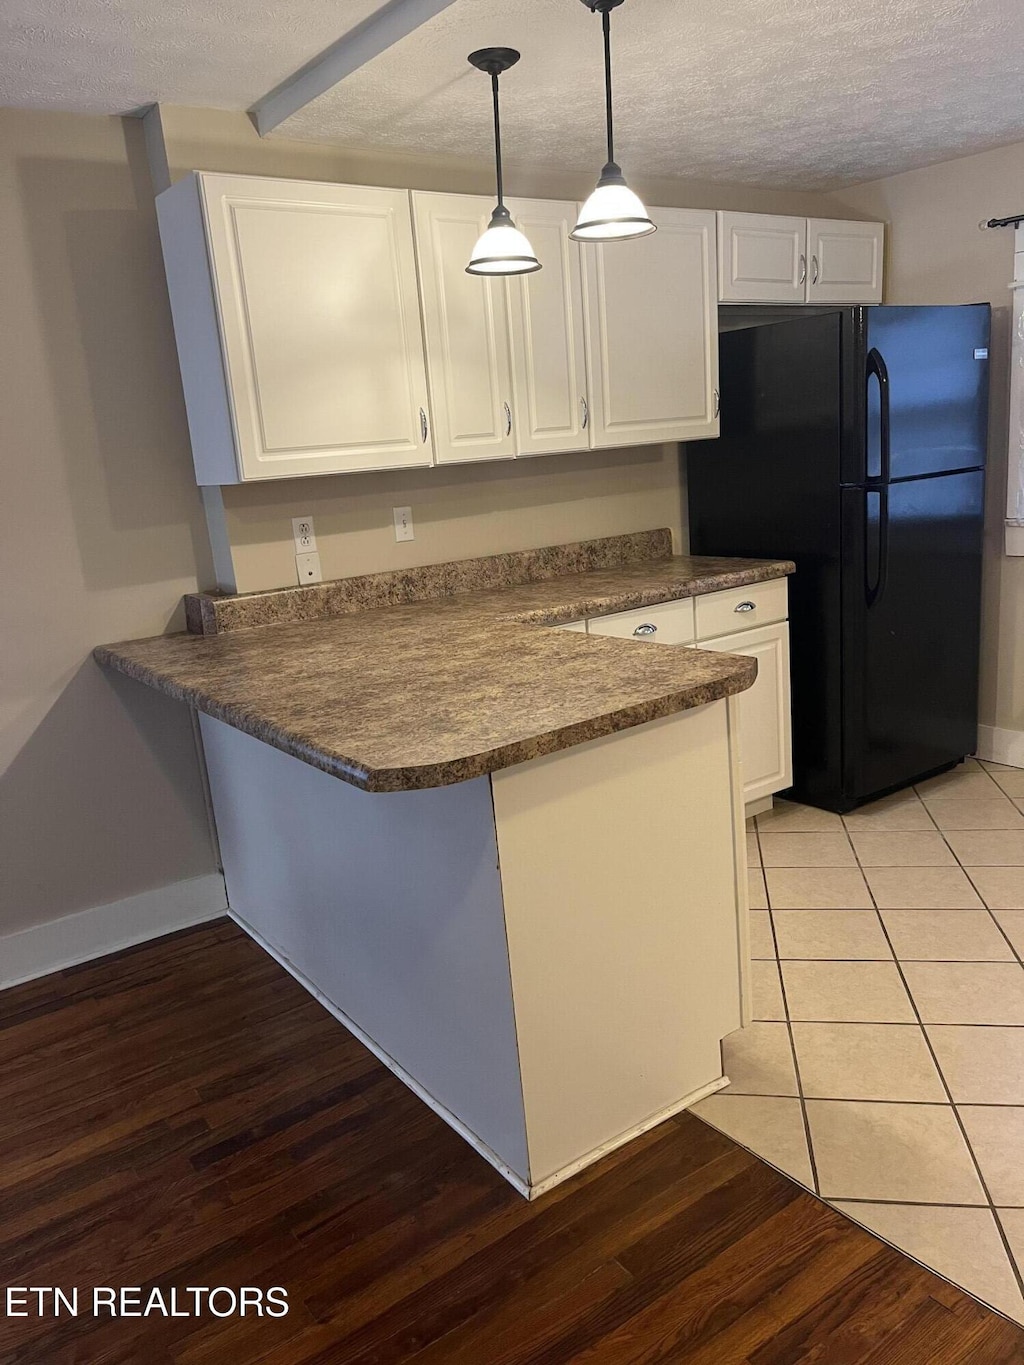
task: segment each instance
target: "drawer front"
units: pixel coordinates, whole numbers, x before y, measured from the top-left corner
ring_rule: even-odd
[[[590,619],[586,625],[590,635],[603,635],[673,645],[691,644],[695,638],[693,600],[688,598],[639,609]]]
[[[785,620],[788,615],[787,581],[783,578],[727,591],[708,594],[695,599],[695,617],[696,639],[704,640]]]
[[[579,620],[570,622],[553,627],[559,630],[585,633],[587,628],[585,620]]]

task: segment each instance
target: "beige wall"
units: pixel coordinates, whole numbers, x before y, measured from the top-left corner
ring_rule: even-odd
[[[0,533],[4,593],[0,734],[0,935],[214,869],[191,731],[184,709],[96,668],[89,655],[94,644],[181,628],[181,594],[213,582],[205,524],[193,478],[141,126],[138,121],[0,109],[0,403],[3,449]],[[302,511],[315,514],[326,573],[342,574],[668,524],[683,536],[677,452],[653,448],[411,474],[315,479],[229,491],[226,510],[244,587],[284,583],[291,579],[290,517]],[[260,142],[243,115],[172,109],[163,111],[174,172],[196,167],[490,192],[490,166],[381,158],[281,140]],[[821,199],[706,184],[652,184],[640,185],[654,202],[811,212]],[[510,182],[521,193],[580,195],[589,187],[590,174],[567,180],[510,171]],[[418,539],[399,549],[390,531],[390,507],[398,502],[414,505]]]
[[[324,577],[395,568],[666,525],[673,529],[677,548],[686,549],[680,465],[676,447],[652,447],[621,452],[590,453],[440,470],[307,479],[225,489],[224,501],[238,588],[243,591],[295,582],[291,517],[313,514]],[[494,171],[489,163],[401,158],[279,139],[260,140],[244,114],[166,107],[160,110],[172,179],[193,169],[312,178],[491,194]],[[637,179],[637,187],[653,203],[698,207],[730,207],[771,212],[819,213],[822,196],[692,182]],[[581,199],[592,189],[592,167],[570,177],[512,166],[505,176],[510,194]],[[417,539],[399,545],[393,540],[392,506],[412,505]]]
[[[993,305],[989,466],[981,675],[981,723],[1013,731],[1024,731],[1024,560],[1003,555],[1003,522],[1005,509],[1010,328],[1009,284],[1013,276],[1013,233],[979,229],[979,221],[1024,210],[1024,142],[1007,147],[873,182],[830,196],[836,217],[846,212],[890,222],[886,301],[892,303],[954,303],[988,301]]]
[[[189,717],[183,709],[140,687],[108,678],[89,658],[97,642],[160,632],[181,623],[180,597],[195,585],[206,533],[185,455],[187,447],[139,124],[119,120],[0,110],[0,444],[0,579],[3,583],[0,714],[0,934],[214,869]]]

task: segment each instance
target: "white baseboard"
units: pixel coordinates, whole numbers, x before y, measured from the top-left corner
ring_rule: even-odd
[[[0,990],[220,916],[228,910],[223,876],[217,872],[168,885],[15,932],[0,936]]]
[[[1015,730],[985,725],[978,725],[978,758],[1024,768],[1024,731]]]

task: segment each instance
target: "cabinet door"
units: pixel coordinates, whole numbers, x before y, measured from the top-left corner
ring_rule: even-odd
[[[789,787],[792,781],[789,646],[789,625],[784,622],[699,643],[696,648],[753,657],[758,663],[757,679],[751,688],[739,694],[737,699],[740,718],[740,748],[744,802],[749,803]]]
[[[773,302],[801,305],[805,300],[805,285],[808,270],[807,249],[807,220],[803,218],[719,211],[717,215],[719,297],[722,302]]]
[[[884,225],[879,223],[810,219],[808,225],[809,271],[807,285],[807,301],[811,303],[832,304],[866,304],[882,302]]]
[[[715,213],[664,208],[650,210],[659,230],[646,238],[583,246],[588,383],[591,402],[591,446],[616,447],[718,436],[718,362]]]
[[[514,457],[516,445],[513,415],[513,391],[505,278],[476,276],[465,273],[474,245],[487,226],[493,206],[492,201],[481,197],[413,192],[412,199],[426,338],[436,460],[440,464]]]
[[[521,456],[587,449],[589,443],[580,246],[569,237],[577,216],[576,204],[533,200],[518,200],[508,203],[515,222],[526,234],[543,266],[539,272],[507,279],[510,310],[517,448]]]
[[[405,191],[205,174],[198,178],[225,368],[240,479],[247,480],[431,464],[425,366],[409,205]]]

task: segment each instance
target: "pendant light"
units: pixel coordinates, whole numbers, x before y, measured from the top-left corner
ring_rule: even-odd
[[[520,53],[514,49],[494,47],[472,52],[468,58],[471,65],[491,76],[494,118],[497,194],[497,204],[487,228],[474,247],[466,273],[480,275],[518,275],[537,271],[542,268],[526,236],[516,228],[503,199],[498,82],[499,75],[519,61]]]
[[[610,241],[640,237],[656,232],[656,225],[652,222],[642,201],[628,186],[614,155],[610,30],[610,12],[624,0],[581,0],[589,9],[602,15],[605,68],[607,140],[607,160],[596,188],[583,206],[571,238],[583,241]]]

